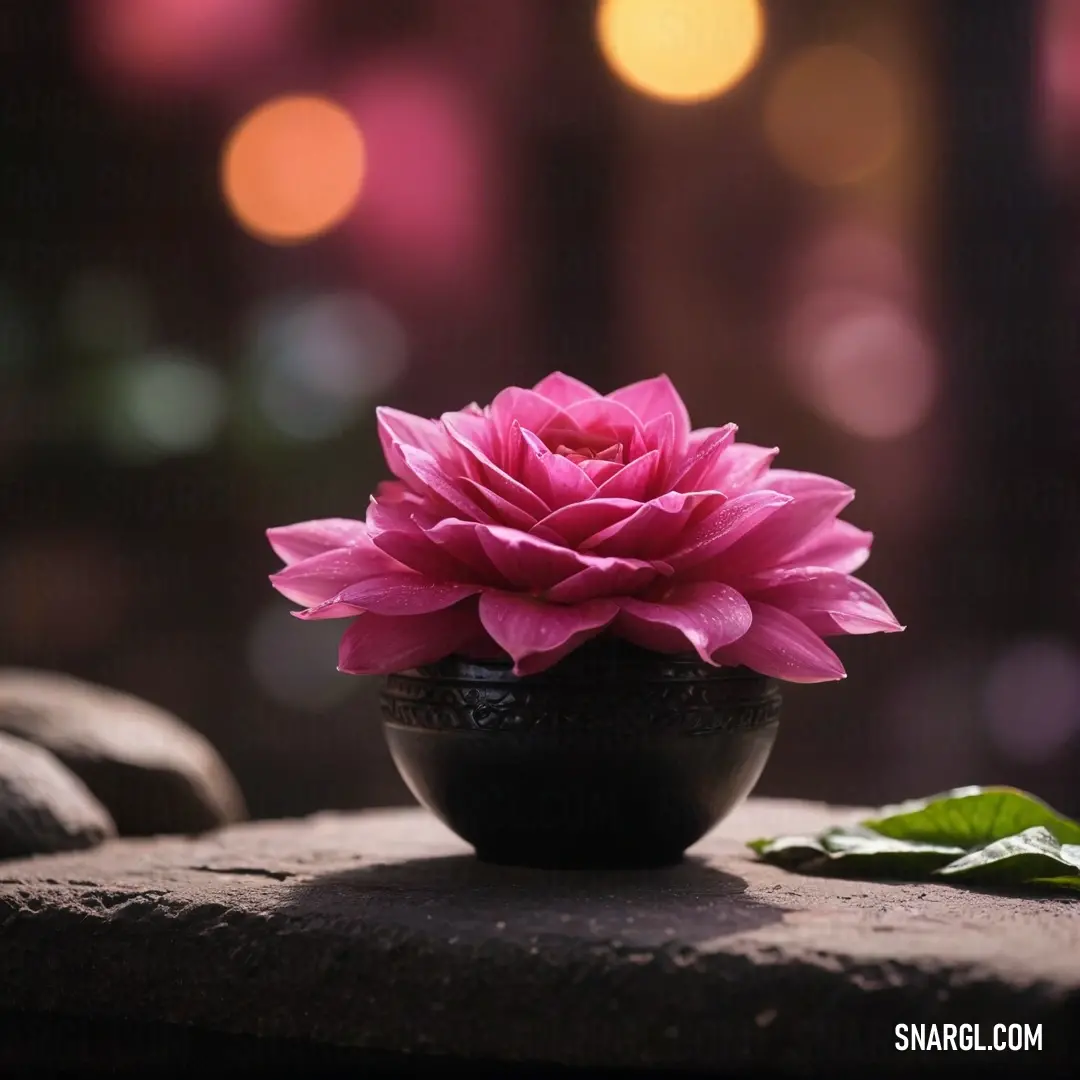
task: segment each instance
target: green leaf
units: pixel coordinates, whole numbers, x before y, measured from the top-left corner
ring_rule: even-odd
[[[1044,827],[1036,826],[976,849],[949,863],[938,871],[940,875],[956,879],[965,879],[973,883],[1013,883],[1048,879],[1052,880],[1060,876],[1080,876],[1080,845],[1063,845]]]
[[[866,826],[883,835],[901,839],[962,846],[968,848],[1013,836],[1027,829],[1040,826],[1046,829],[1061,843],[1080,844],[1080,824],[1064,817],[1034,796],[1010,787],[968,787],[956,789],[924,800],[916,800],[881,810],[877,818],[864,822]]]
[[[1053,889],[1058,888],[1063,889],[1080,890],[1080,876],[1066,876],[1062,877],[1039,879],[1033,879],[1029,884],[1033,886],[1043,887]]]
[[[849,828],[835,828],[827,830],[818,837],[782,837],[775,840],[759,840],[750,845],[763,858],[778,865],[804,873],[816,873],[867,878],[924,880],[929,873],[964,854],[964,848],[898,840],[880,836],[856,826]]]
[[[1028,885],[1054,889],[1080,889],[1080,824],[1061,815],[1033,795],[1008,787],[968,787],[882,809],[876,817],[856,825],[831,827],[814,836],[791,836],[751,841],[748,846],[764,860],[799,873],[889,880],[943,880],[959,884],[1013,886]]]
[[[795,862],[825,854],[825,849],[817,838],[806,836],[790,836],[773,839],[760,839],[748,842],[748,846],[760,855],[768,855],[775,861],[780,862],[790,860]]]

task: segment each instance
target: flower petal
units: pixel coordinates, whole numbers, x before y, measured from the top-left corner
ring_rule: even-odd
[[[650,496],[661,464],[661,455],[659,451],[653,450],[622,467],[614,475],[598,486],[593,498],[614,498],[644,500]]]
[[[270,581],[275,590],[288,599],[305,607],[321,604],[336,595],[341,589],[361,576],[365,571],[357,562],[350,548],[332,550],[291,565],[282,570],[270,575]]]
[[[601,599],[571,606],[552,604],[527,596],[489,591],[481,596],[479,606],[480,620],[491,638],[513,658],[515,675],[535,674],[551,666],[585,641],[601,632],[617,615],[619,606],[611,600]]]
[[[365,522],[357,520],[338,518],[324,518],[266,529],[266,534],[271,547],[281,560],[288,565],[329,550],[348,546],[352,542],[366,538],[367,534]]]
[[[779,452],[777,447],[767,448],[753,444],[734,442],[714,462],[713,467],[701,478],[701,486],[708,489],[722,490],[729,495],[735,495],[751,486],[762,486],[760,481]]]
[[[490,526],[457,518],[445,518],[422,525],[425,536],[458,562],[468,567],[469,580],[478,582],[493,588],[504,588],[507,584],[507,580],[489,556],[479,537],[479,530]],[[515,535],[521,535],[518,530],[508,529]]]
[[[709,439],[717,432],[723,429],[716,427],[705,427],[692,429],[688,441],[688,446],[687,450],[688,454],[693,454]]]
[[[820,474],[786,469],[769,469],[761,478],[760,487],[791,495],[799,500],[827,496],[842,501],[840,505],[845,506],[855,497],[854,489],[840,481]]]
[[[515,419],[523,427],[535,432],[542,432],[546,426],[554,421],[569,422],[561,406],[550,398],[537,391],[514,387],[509,387],[497,393],[489,408],[492,421],[496,429],[507,436]]]
[[[378,548],[365,532],[363,538],[346,547],[332,549],[293,563],[269,576],[273,587],[285,597],[307,608],[322,603],[337,595],[345,586],[372,574],[401,571],[402,567],[394,558]]]
[[[646,450],[657,450],[666,465],[670,465],[673,461],[679,460],[681,455],[675,454],[676,438],[676,422],[674,416],[669,412],[652,419],[645,424],[641,434],[642,443]],[[635,460],[641,454],[631,454]]]
[[[667,588],[659,599],[653,601],[631,598],[619,599],[620,613],[613,628],[617,634],[647,649],[670,653],[686,652],[689,645],[708,664],[716,650],[735,641],[747,632],[751,624],[751,609],[746,599],[732,587],[714,582],[676,583]]]
[[[555,543],[562,543],[575,548],[582,542],[594,534],[626,518],[640,507],[641,503],[628,499],[595,498],[562,507],[541,520],[530,530],[532,534]]]
[[[489,521],[493,518],[478,502],[466,493],[463,487],[427,452],[402,444],[396,444],[395,449],[400,455],[405,466],[423,490],[441,500],[445,506],[468,518],[480,521]]]
[[[411,446],[422,451],[445,467],[448,458],[451,463],[455,453],[453,444],[440,423],[385,406],[376,407],[377,427],[380,442],[387,465],[393,474],[414,490],[418,490],[415,477],[403,457],[400,447]]]
[[[423,615],[391,616],[367,612],[358,616],[346,630],[340,643],[338,670],[345,673],[363,675],[388,674],[435,662],[454,653],[476,638],[480,631],[476,601],[465,601],[460,605]]]
[[[544,598],[556,603],[577,604],[600,597],[633,595],[651,584],[663,572],[651,563],[615,558],[592,558],[586,567],[544,592]]]
[[[823,640],[795,616],[762,601],[749,600],[753,619],[749,630],[733,644],[720,649],[714,655],[714,660],[725,665],[743,665],[761,674],[796,683],[812,683],[837,680],[845,677],[842,662]]]
[[[382,503],[409,503],[415,506],[424,506],[424,499],[404,483],[398,480],[382,480],[376,486],[374,497]]]
[[[581,553],[514,529],[473,523],[450,519],[438,523],[427,533],[438,542],[444,544],[461,559],[469,558],[470,566],[483,559],[494,570],[504,585],[534,593],[549,589],[590,566],[601,566],[611,573],[619,566],[631,568],[651,565],[639,559],[604,559]]]
[[[757,532],[769,518],[792,501],[790,496],[770,491],[752,491],[722,502],[711,512],[700,518],[679,541],[678,547],[666,557],[677,573],[713,560],[745,537],[748,544],[753,544]]]
[[[514,421],[510,437],[511,450],[517,473],[528,488],[536,494],[546,507],[543,517],[552,510],[590,498],[596,491],[596,485],[582,469],[564,456],[550,451],[536,434]]]
[[[407,503],[385,503],[377,498],[369,505],[367,519],[370,537],[374,546],[401,564],[434,580],[456,582],[475,580],[475,571],[429,537],[423,528],[434,524],[440,519]]]
[[[294,617],[304,621],[337,619],[354,617],[363,613],[363,609],[353,604],[341,601],[336,598],[332,598],[323,602],[307,608],[291,612]]]
[[[816,567],[771,570],[757,576],[752,586],[754,596],[795,616],[820,636],[900,631],[904,629],[882,597],[866,583],[843,572]]]
[[[377,406],[376,416],[380,426],[388,434],[407,444],[423,449],[437,457],[443,452],[449,449],[445,433],[438,421],[386,406]]]
[[[693,511],[704,503],[722,504],[725,500],[723,495],[716,493],[680,493],[670,492],[644,503],[630,515],[600,530],[580,543],[579,551],[612,556],[626,555],[644,559],[665,557],[685,529]]]
[[[443,426],[449,439],[458,445],[468,442],[482,454],[491,457],[497,454],[499,446],[494,425],[486,412],[475,412],[459,410],[444,412],[439,421]],[[464,458],[466,464],[472,464],[468,458]]]
[[[464,599],[481,591],[481,586],[432,581],[419,574],[404,571],[373,576],[345,587],[341,592],[325,603],[298,613],[298,617],[306,619],[336,618],[355,615],[365,611],[388,616],[420,615],[448,608]]]
[[[602,459],[596,458],[581,461],[578,466],[595,485],[599,486],[618,474],[624,466],[616,462]]]
[[[585,383],[561,372],[553,372],[536,384],[532,390],[548,399],[560,407],[564,407],[589,398],[600,398],[600,394]]]
[[[786,560],[789,564],[827,567],[846,573],[853,573],[865,564],[869,556],[873,540],[873,533],[859,529],[844,520],[834,520],[815,532],[807,542],[790,553]]]
[[[477,526],[476,535],[486,555],[510,585],[520,588],[535,591],[549,588],[577,573],[587,565],[587,560],[571,549],[550,543],[539,538],[513,529],[491,526]]]
[[[611,434],[612,440],[629,446],[634,432],[640,432],[645,425],[630,408],[623,404],[608,398],[595,398],[576,402],[566,407],[565,413],[577,426],[587,432]]]
[[[721,456],[733,444],[737,428],[733,423],[720,428],[712,429],[709,435],[691,444],[685,457],[667,484],[670,490],[683,491],[693,491],[709,489],[722,490],[712,483],[712,475]]]
[[[674,452],[680,456],[686,452],[691,428],[689,413],[681,397],[667,375],[660,375],[653,378],[642,380],[619,389],[608,395],[608,399],[627,405],[640,419],[643,425],[665,414],[672,414],[675,424]]]
[[[520,482],[493,461],[482,442],[476,435],[467,429],[474,424],[464,425],[460,418],[447,413],[443,418],[443,422],[450,436],[461,448],[464,455],[474,463],[478,480],[502,498],[516,506],[534,522],[547,515],[552,509],[536,492]],[[492,423],[486,419],[483,424],[490,428]],[[475,421],[473,417],[467,417],[467,421]]]
[[[537,518],[529,514],[491,489],[465,476],[456,478],[465,491],[479,502],[494,520],[528,531],[537,523]],[[540,517],[547,517],[546,513]]]
[[[818,530],[833,520],[855,495],[850,487],[832,479],[811,474],[789,474],[769,480],[777,486],[766,489],[789,500],[749,535],[729,547],[724,560],[726,580],[733,582],[745,575],[771,566],[784,565],[793,552],[806,545]]]

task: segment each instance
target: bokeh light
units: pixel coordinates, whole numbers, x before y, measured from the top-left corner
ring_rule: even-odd
[[[842,311],[823,325],[815,337],[796,358],[800,370],[796,381],[808,403],[824,418],[856,437],[878,440],[895,439],[916,430],[928,417],[934,404],[939,383],[935,360],[918,322],[901,309],[884,304],[857,306],[854,310]]]
[[[638,92],[667,102],[687,104],[714,98],[732,87],[751,69],[761,50],[764,36],[764,16],[758,0],[601,0],[597,8],[596,31],[602,53],[615,75]]]
[[[366,159],[363,136],[349,113],[340,105],[322,96],[284,96],[265,103],[243,118],[227,138],[222,155],[221,182],[226,202],[241,225],[256,237],[270,243],[289,244],[310,240],[332,229],[349,213],[360,194]]]
[[[208,447],[220,432],[226,415],[227,391],[220,374],[213,368],[184,352],[163,349],[153,351],[121,364],[114,373],[110,393],[104,402],[103,433],[106,441],[114,451],[132,456],[193,453]]]
[[[1055,130],[1075,136],[1077,128],[1080,124],[1080,4],[1073,0],[1043,0],[1037,57],[1037,73],[1044,118]]]
[[[902,244],[878,224],[855,218],[827,220],[792,261],[791,276],[793,289],[800,294],[825,289],[876,297],[903,304],[915,302],[920,290],[919,276]]]
[[[297,0],[81,0],[75,5],[77,44],[81,52],[106,74],[145,87],[181,89],[204,84],[218,78],[233,77],[244,64],[270,56],[277,47],[293,37]]]
[[[778,76],[767,97],[764,112],[765,133],[777,159],[799,178],[826,187],[859,182],[888,164],[901,140],[902,120],[899,91],[894,77],[880,62],[859,49],[842,43],[814,47],[798,54]]]
[[[363,132],[369,160],[362,199],[354,219],[359,253],[366,261],[374,257],[417,280],[460,285],[478,267],[491,242],[490,234],[499,208],[490,187],[492,177],[486,128],[475,107],[457,80],[418,60],[402,58],[365,69],[346,89],[344,97]]]
[[[344,624],[337,620],[303,622],[293,617],[285,602],[275,602],[268,605],[258,613],[250,629],[247,644],[247,656],[249,669],[260,690],[270,699],[285,706],[316,712],[330,708],[346,700],[357,688],[358,679],[336,672],[338,646]]]
[[[1044,764],[1063,749],[1080,731],[1080,655],[1067,641],[1033,640],[1018,643],[1005,652],[993,667],[984,687],[983,710],[987,733],[999,751],[1015,761],[1030,765]]]
[[[921,305],[918,276],[901,244],[883,228],[868,221],[854,217],[826,222],[792,261],[789,272],[790,314],[782,347],[789,379],[796,394],[822,418],[857,437],[878,440],[897,439],[918,429],[932,412],[939,390],[939,366],[930,338],[918,314]]]
[[[257,312],[252,321],[249,359],[255,384],[256,403],[264,419],[281,433],[293,439],[312,440],[329,438],[342,433],[359,414],[363,405],[390,386],[404,368],[406,353],[405,332],[392,312],[376,300],[362,293],[335,293],[273,300]]]

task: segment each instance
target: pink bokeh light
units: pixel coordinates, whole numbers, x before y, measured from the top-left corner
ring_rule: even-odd
[[[918,276],[899,242],[885,230],[867,221],[842,219],[828,222],[815,233],[793,259],[790,274],[791,290],[796,297],[821,290],[842,290],[910,306],[916,302],[919,290]]]
[[[352,112],[366,141],[368,166],[365,187],[352,222],[360,255],[371,256],[415,278],[439,281],[467,278],[479,265],[490,242],[492,216],[488,129],[460,83],[451,77],[417,63],[404,62],[367,68],[350,83],[342,98]]]
[[[884,305],[858,311],[827,326],[808,351],[804,383],[809,401],[821,415],[849,433],[867,439],[892,439],[905,435],[919,427],[931,412],[937,389],[937,373],[933,358],[918,324],[904,312]]]
[[[1042,153],[1049,170],[1067,181],[1080,169],[1080,0],[1045,0],[1041,7],[1035,51],[1035,93]]]
[[[1042,10],[1038,74],[1044,105],[1055,118],[1074,125],[1080,124],[1080,0],[1046,0]]]
[[[989,674],[983,692],[983,708],[986,727],[991,740],[1007,757],[1027,765],[1037,765],[1052,759],[1080,732],[1080,657],[1068,642],[1052,640],[1021,641],[1015,644],[999,659]]]
[[[793,297],[784,350],[790,381],[796,393],[820,416],[848,433],[864,439],[887,440],[901,437],[921,426],[934,407],[939,381],[937,362],[929,337],[917,314],[917,281],[900,248],[884,233],[860,222],[841,222],[825,230],[794,263],[792,275]]]
[[[77,0],[74,24],[78,51],[105,78],[150,89],[192,89],[235,77],[244,66],[269,57],[290,41],[300,6],[296,0]]]
[[[902,437],[920,427],[932,410],[937,396],[939,377],[936,360],[925,332],[911,313],[896,303],[848,290],[824,289],[807,295],[793,312],[789,325],[786,356],[789,377],[794,390],[819,416],[850,434],[864,439],[885,440]]]

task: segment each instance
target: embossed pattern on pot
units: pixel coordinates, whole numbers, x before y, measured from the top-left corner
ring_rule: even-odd
[[[716,668],[692,658],[661,656],[613,640],[600,640],[539,675],[515,677],[508,663],[451,659],[387,677],[382,697],[384,728],[394,761],[415,796],[489,861],[557,868],[659,865],[674,862],[748,794],[763,769],[777,731],[781,700],[778,682],[742,668]]]

